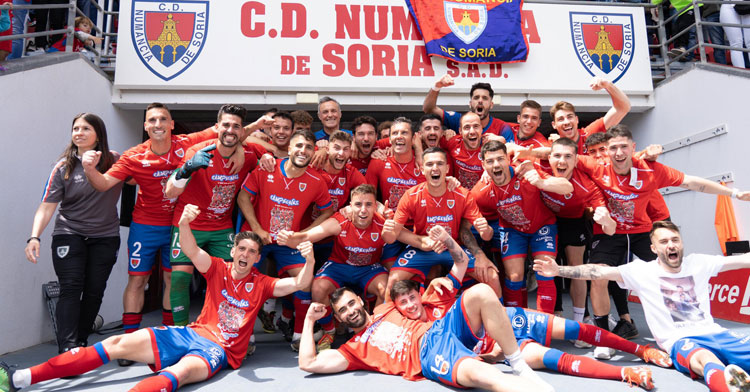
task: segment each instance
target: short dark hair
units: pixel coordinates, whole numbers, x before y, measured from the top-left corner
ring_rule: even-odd
[[[274,119],[280,118],[281,119],[289,120],[291,124],[292,127],[294,127],[295,123],[294,119],[290,113],[285,111],[278,111],[271,117]]]
[[[423,126],[423,122],[429,120],[438,120],[442,126],[442,121],[441,117],[433,113],[429,113],[424,115],[419,119],[419,128],[420,132]]]
[[[483,89],[488,91],[490,95],[491,98],[494,98],[494,91],[489,83],[480,82],[478,83],[473,84],[470,90],[470,97],[473,97],[473,94],[476,89]]]
[[[678,234],[679,236],[680,231],[677,225],[670,221],[666,220],[658,221],[652,223],[652,227],[649,233],[649,239],[653,236],[656,230],[661,228],[669,230]]]
[[[344,286],[337,289],[332,293],[331,293],[329,298],[334,313],[336,313],[336,310],[335,305],[341,298],[344,294],[345,292],[349,292],[355,295],[356,296],[357,295],[351,288]]]
[[[419,283],[413,280],[402,280],[395,283],[391,288],[390,292],[390,296],[391,300],[395,301],[397,297],[407,294],[413,290],[419,292]]]
[[[329,142],[334,142],[332,141],[337,140],[342,141],[347,143],[351,143],[352,139],[352,137],[350,133],[344,131],[338,130],[331,134],[329,138]]]
[[[575,154],[577,154],[578,146],[576,142],[575,142],[571,139],[563,137],[556,139],[552,144],[552,148],[556,145],[560,145],[572,148],[573,149]]]
[[[377,121],[376,119],[370,116],[364,115],[363,116],[359,116],[354,119],[352,123],[352,128],[355,134],[356,134],[357,129],[364,124],[368,124],[372,126],[377,131],[378,126]]]
[[[165,104],[157,102],[153,102],[147,106],[146,111],[147,112],[152,109],[162,109],[167,111],[170,115],[171,117],[171,113],[169,109]]]
[[[568,102],[564,101],[558,101],[557,103],[550,108],[550,115],[551,115],[553,122],[555,119],[555,115],[557,111],[561,110],[565,110],[573,112],[575,115],[575,109],[574,105]]]
[[[443,154],[447,162],[447,155],[446,151],[439,147],[429,147],[423,151],[422,156],[423,157],[431,153],[438,153]]]
[[[587,148],[590,147],[607,142],[607,137],[605,133],[598,132],[590,135],[588,137],[585,142],[585,145]]]
[[[633,140],[632,133],[626,125],[622,124],[617,125],[613,126],[607,130],[606,135],[607,140],[617,137],[624,137],[632,141]]]
[[[541,116],[542,108],[542,107],[537,101],[533,100],[526,100],[521,103],[519,112],[526,108],[529,108],[534,109],[539,111]]]
[[[260,236],[256,233],[249,231],[243,231],[235,235],[234,240],[234,246],[238,246],[241,241],[245,239],[248,239],[254,242],[258,245],[258,251],[260,252],[263,246],[263,242]]]
[[[217,116],[217,123],[221,121],[221,117],[225,114],[235,115],[240,117],[240,122],[243,122],[245,118],[247,112],[245,108],[241,106],[232,104],[224,104],[219,110]]]
[[[507,148],[504,143],[496,140],[492,140],[483,144],[480,153],[480,158],[483,159],[486,153],[489,152],[499,151],[500,150],[507,154]]]
[[[298,136],[302,136],[306,139],[304,140],[310,141],[314,144],[316,141],[314,133],[311,130],[307,129],[299,129],[296,131],[294,131],[290,139],[291,140]]]
[[[414,135],[414,131],[413,122],[409,119],[405,117],[401,116],[395,118],[392,122],[392,123],[391,127],[399,123],[404,123],[409,125],[410,132]]]
[[[300,124],[301,125],[312,125],[313,121],[313,117],[305,110],[296,110],[292,112],[291,111],[290,116],[294,125]]]

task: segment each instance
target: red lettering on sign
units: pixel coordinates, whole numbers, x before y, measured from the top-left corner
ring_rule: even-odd
[[[364,6],[365,26],[365,35],[372,40],[382,40],[386,38],[388,34],[388,6],[377,6],[367,5]],[[378,16],[376,21],[375,16],[376,12]]]
[[[386,45],[373,45],[372,49],[373,55],[373,76],[396,76],[395,66],[393,60],[395,56],[395,52],[392,46]]]
[[[413,40],[422,41],[423,39],[416,26],[415,22],[405,7],[391,6],[392,22],[392,40],[404,40],[408,39]]]
[[[397,49],[398,51],[399,66],[398,71],[398,76],[409,76],[408,57],[408,51],[409,47],[405,45],[398,45]]]
[[[355,77],[365,77],[369,72],[369,63],[370,65],[369,52],[367,46],[360,44],[354,44],[349,47],[348,52],[348,64],[349,74]]]
[[[527,37],[528,43],[541,43],[540,37],[537,29],[534,17],[533,12],[529,10],[521,10],[523,32]]]
[[[481,73],[479,72],[479,68],[478,64],[468,64],[468,68],[467,70],[466,77],[481,77]]]
[[[337,77],[346,72],[355,77],[378,76],[424,76],[433,77],[434,73],[430,59],[426,54],[424,46],[397,45],[395,48],[389,45],[375,45],[369,46],[362,44],[354,44],[347,47],[337,44],[328,44],[323,47],[322,56],[325,62],[323,66],[323,72],[326,76]],[[411,69],[408,61],[410,49],[414,51],[411,57]],[[393,59],[397,55],[399,59]],[[395,69],[398,62],[398,70]]]
[[[359,19],[360,5],[351,5],[351,13],[348,6],[340,4],[335,4],[336,22],[336,28],[335,39],[343,39],[347,38],[356,39],[360,39],[360,17]]]
[[[334,77],[340,76],[345,72],[346,64],[342,58],[336,55],[343,55],[344,51],[343,46],[336,44],[328,44],[323,47],[322,57],[328,64],[323,64],[323,71],[324,75]]]
[[[412,69],[411,70],[411,76],[429,76],[431,77],[435,75],[432,66],[430,58],[427,55],[426,50],[424,46],[417,46],[414,53]]]
[[[447,74],[455,78],[460,74],[459,68],[459,64],[456,62],[451,60],[447,60],[447,62],[446,62],[448,70],[447,69]]]
[[[259,2],[251,1],[243,4],[241,8],[241,31],[244,36],[253,38],[262,36],[264,33],[265,24],[263,22],[253,23],[253,15],[265,15],[265,5]]]
[[[489,64],[489,77],[496,78],[496,77],[500,77],[503,75],[502,70],[502,64],[498,63],[491,63],[493,64]]]
[[[304,5],[296,3],[281,3],[282,17],[282,21],[281,38],[299,38],[305,35],[306,29],[306,10]]]

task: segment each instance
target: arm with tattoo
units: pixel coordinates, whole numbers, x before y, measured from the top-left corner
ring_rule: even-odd
[[[622,281],[618,268],[604,265],[592,264],[587,264],[576,266],[559,266],[553,258],[549,256],[544,256],[543,258],[534,260],[534,265],[533,270],[546,277],[555,277],[557,276],[574,279],[591,280],[605,280]]]

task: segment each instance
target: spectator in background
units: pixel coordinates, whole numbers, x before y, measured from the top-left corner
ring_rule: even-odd
[[[746,25],[750,25],[750,2],[744,2],[748,4],[722,4],[720,8],[720,19],[721,23],[733,23]],[[726,36],[730,46],[734,48],[746,48],[750,47],[750,27],[725,27]],[[737,50],[731,50],[730,55],[731,61],[733,66],[743,68],[748,68],[748,64],[746,64],[744,52]]]
[[[300,129],[304,129],[311,130],[312,125],[313,121],[313,117],[305,110],[296,110],[292,112],[291,111],[290,115],[293,121],[294,126],[293,131],[294,132]]]
[[[14,7],[12,14],[12,34],[15,35],[24,33],[24,28],[26,24],[26,18],[29,10],[24,9],[18,9]],[[23,55],[24,39],[20,38],[12,41],[12,50],[8,59],[20,58]],[[13,5],[30,5],[30,0],[13,0]]]
[[[10,10],[0,10],[0,36],[6,36],[11,35],[12,31],[12,22],[11,17]],[[0,62],[3,62],[8,56],[11,52],[11,41],[0,41]],[[12,4],[11,0],[0,0],[0,5],[10,5],[12,8]],[[0,65],[0,71],[4,71],[6,69]]]
[[[696,39],[696,31],[694,25],[686,32],[680,35],[682,31],[695,22],[694,8],[692,4],[692,0],[670,0],[671,7],[678,13],[678,17],[673,20],[673,31],[674,35],[679,35],[673,42],[674,47],[668,53],[671,58],[675,58],[680,57],[679,61],[690,61],[693,57],[692,53],[686,53],[689,48],[695,45]],[[664,0],[651,0],[653,4],[660,5]],[[656,13],[660,12],[660,7],[652,8],[652,12]],[[664,19],[669,18],[665,14]]]
[[[67,10],[63,8],[58,8],[54,9],[39,9],[35,10],[36,20],[36,32],[52,30],[58,30],[63,29],[66,22],[66,18]],[[63,34],[55,34],[48,36],[40,36],[35,38],[35,46],[37,52],[45,52],[51,44],[60,40]],[[33,5],[44,5],[67,4],[68,0],[33,0]],[[47,27],[49,23],[49,30]]]
[[[390,131],[391,125],[394,123],[391,121],[384,121],[379,124],[377,130],[378,139],[382,139],[389,138],[390,136]]]
[[[104,192],[97,192],[87,180],[81,160],[85,152],[93,150],[101,152],[101,157],[95,170],[104,174],[115,162],[119,156],[109,150],[105,125],[102,119],[94,114],[82,113],[73,118],[72,140],[53,169],[45,187],[41,203],[34,216],[31,234],[25,249],[27,260],[37,264],[41,242],[40,236],[54,214],[59,203],[60,207],[52,237],[52,262],[60,284],[60,296],[56,307],[57,337],[59,353],[87,345],[87,340],[101,305],[102,299],[110,273],[116,261],[120,243],[117,204],[122,186],[121,182]]]
[[[726,42],[724,38],[724,29],[720,26],[711,26],[703,25],[702,27],[704,43],[710,39],[710,43],[717,45],[726,45]],[[701,8],[701,13],[702,21],[709,22],[714,22],[718,23],[720,20],[719,4],[704,4]],[[727,65],[726,56],[726,50],[723,49],[713,48],[713,57],[715,62],[721,64]]]
[[[73,52],[85,52],[87,48],[91,49],[96,48],[102,43],[103,39],[95,36],[91,34],[93,26],[93,22],[88,17],[82,16],[75,17],[75,30],[73,44]],[[61,39],[53,44],[46,52],[52,52],[65,51],[66,49],[67,34],[64,34]]]

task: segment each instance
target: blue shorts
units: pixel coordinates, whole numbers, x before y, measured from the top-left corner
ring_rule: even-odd
[[[483,247],[489,245],[490,250],[496,252],[500,252],[502,245],[502,241],[505,236],[504,235],[505,228],[501,227],[498,220],[492,220],[488,221],[488,225],[493,229],[493,237],[489,241],[485,241],[481,238],[479,234],[473,226],[471,227],[471,231],[475,238],[478,244]]]
[[[548,314],[517,307],[506,307],[506,312],[510,320],[513,331],[519,346],[527,341],[534,341],[548,347],[551,340],[551,335],[553,318]]]
[[[392,262],[395,262],[399,255],[403,252],[406,247],[403,243],[396,241],[391,244],[385,244],[382,251],[381,258],[381,263],[384,264]]]
[[[173,365],[186,356],[194,356],[202,359],[206,364],[209,370],[209,378],[222,369],[228,366],[225,350],[218,344],[198,334],[189,327],[177,326],[161,326],[147,329],[151,337],[152,347],[154,353],[155,363],[149,365],[153,371],[157,372]]]
[[[444,384],[456,387],[461,387],[457,382],[456,376],[459,363],[465,359],[478,356],[472,350],[481,339],[473,333],[463,310],[462,301],[464,296],[461,296],[448,311],[444,318],[436,320],[431,328],[427,331],[422,339],[422,345],[420,351],[420,359],[423,375],[430,380],[438,381]]]
[[[286,246],[282,246],[275,243],[264,245],[261,250],[261,257],[258,264],[262,264],[269,255],[272,256],[276,263],[277,272],[279,277],[281,277],[290,269],[303,267],[305,263],[305,258],[301,254],[299,250],[290,248]]]
[[[430,270],[435,265],[443,265],[450,269],[453,265],[454,261],[450,254],[447,250],[439,254],[433,251],[423,251],[409,246],[398,258],[396,262],[390,270],[405,270],[413,273],[424,281]],[[467,274],[474,269],[474,256],[466,249],[462,247],[462,249],[467,255],[469,259],[469,263],[467,269]]]
[[[150,274],[156,260],[156,254],[160,255],[162,269],[165,271],[171,271],[170,260],[170,248],[171,226],[162,226],[148,225],[132,222],[130,228],[128,238],[128,273],[131,275],[148,275]]]
[[[555,258],[557,251],[556,243],[557,241],[557,226],[553,224],[543,226],[533,234],[523,233],[511,228],[505,228],[503,234],[503,239],[501,242],[501,252],[503,261],[509,258],[525,257],[529,253],[534,256],[542,254],[548,254]]]
[[[327,261],[319,270],[315,276],[314,280],[321,279],[325,279],[332,282],[337,289],[342,286],[355,285],[366,294],[368,286],[374,278],[380,275],[386,275],[388,273],[382,265],[377,263],[367,266],[354,266],[347,264],[340,263],[332,261]]]
[[[692,355],[701,349],[707,349],[717,356],[720,361],[725,364],[735,364],[750,373],[750,351],[748,347],[750,343],[750,336],[734,331],[727,331],[718,333],[687,337],[677,340],[672,347],[670,354],[676,369],[695,378],[704,376],[693,373],[690,369],[689,363]]]

